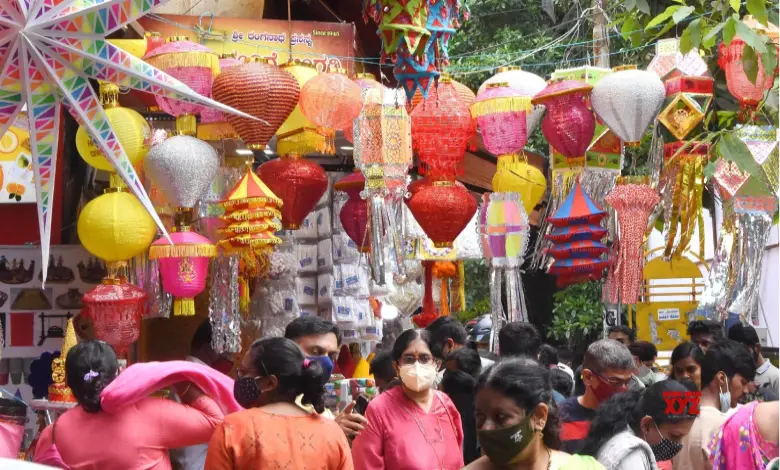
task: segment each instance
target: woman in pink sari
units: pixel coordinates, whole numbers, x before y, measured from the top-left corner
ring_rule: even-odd
[[[754,402],[742,407],[730,416],[717,433],[713,436],[710,446],[710,461],[713,470],[763,470],[768,467],[769,462],[778,457],[778,421],[780,417],[780,403],[776,401],[764,403]]]
[[[216,402],[192,383],[178,383],[176,389],[184,404],[161,398],[142,396],[125,399],[126,406],[118,407],[101,399],[102,392],[117,377],[118,365],[115,353],[108,343],[89,341],[76,345],[67,356],[66,381],[80,405],[64,413],[56,423],[43,431],[36,448],[35,462],[73,470],[123,469],[128,470],[171,470],[168,450],[208,442],[215,428],[222,421],[224,414]],[[133,374],[131,367],[121,375],[133,376],[133,383],[153,383]],[[122,389],[131,390],[138,387],[127,385]],[[111,405],[111,413],[105,410],[107,403]]]

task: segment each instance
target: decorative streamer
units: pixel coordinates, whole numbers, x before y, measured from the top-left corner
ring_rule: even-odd
[[[239,304],[239,256],[221,256],[215,260],[212,272],[209,309],[209,317],[212,328],[212,348],[219,353],[238,353],[241,349],[241,314]]]
[[[734,217],[729,215],[724,221],[718,235],[718,245],[714,254],[714,258],[700,298],[697,314],[709,319],[720,322],[726,319],[725,305],[730,289],[730,274],[736,234],[736,227]]]
[[[148,251],[134,258],[133,263],[135,269],[131,271],[130,282],[143,289],[147,294],[147,307],[145,310],[145,318],[169,318],[174,297],[162,288],[158,260],[149,260]]]
[[[502,274],[501,269],[494,265],[491,265],[490,272],[490,287],[491,309],[491,317],[492,325],[490,335],[490,351],[494,353],[499,353],[498,342],[498,333],[503,325],[505,316],[502,299]]]

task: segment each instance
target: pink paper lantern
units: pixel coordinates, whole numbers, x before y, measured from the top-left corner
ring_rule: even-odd
[[[150,248],[150,259],[158,259],[163,288],[169,293],[175,297],[173,305],[174,315],[189,316],[195,315],[194,297],[204,290],[206,283],[210,258],[214,257],[216,253],[216,248],[209,239],[193,231],[181,231],[170,234],[173,245],[164,237],[157,240]]]
[[[521,152],[527,141],[527,125],[526,114],[530,106],[530,100],[526,97],[521,96],[519,92],[510,87],[505,83],[488,84],[488,86],[476,99],[470,108],[472,115],[477,121],[485,148],[492,153],[499,156],[516,154]]]
[[[553,81],[543,90],[534,97],[532,101],[533,105],[544,105],[547,109],[542,125],[542,132],[552,147],[568,159],[572,159],[584,157],[586,151],[592,140],[595,129],[595,118],[593,112],[585,105],[585,100],[593,86],[575,80]]]
[[[360,197],[360,193],[365,188],[365,178],[359,170],[339,180],[334,185],[334,189],[346,193],[348,197],[339,214],[340,220],[345,232],[356,245],[361,253],[366,253],[370,251],[371,240],[370,235],[367,231],[369,214],[368,201]]]

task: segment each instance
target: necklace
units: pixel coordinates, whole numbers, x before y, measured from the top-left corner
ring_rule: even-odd
[[[436,457],[439,464],[439,469],[444,469],[444,468],[439,455],[435,447],[432,442],[428,438],[428,436],[422,424],[418,418],[415,411],[410,410],[408,406],[404,405],[404,409],[410,414],[420,430],[425,440],[428,444]],[[443,430],[437,414],[437,423],[439,427],[440,442],[444,442]]]
[[[547,450],[548,455],[548,459],[547,470],[551,470],[552,456],[550,448],[545,445],[545,449]]]

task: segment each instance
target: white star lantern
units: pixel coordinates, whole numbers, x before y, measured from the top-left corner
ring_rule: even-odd
[[[149,12],[166,0],[0,0],[0,137],[4,134],[26,104],[28,114],[42,252],[42,282],[46,282],[57,154],[58,149],[61,109],[63,105],[77,121],[88,130],[92,138],[131,190],[145,206],[163,232],[167,234],[151,203],[145,190],[114,133],[96,95],[89,84],[89,77],[142,91],[208,106],[245,117],[252,117],[197,94],[182,83],[108,42],[105,37]]]

